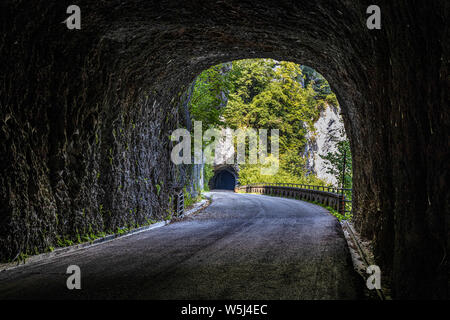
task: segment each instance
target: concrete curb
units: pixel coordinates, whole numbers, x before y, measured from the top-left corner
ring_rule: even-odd
[[[208,199],[206,200],[202,200],[196,203],[193,208],[190,209],[178,217],[177,217],[178,219],[183,218],[187,216],[202,210],[206,208],[211,202],[211,198],[207,196],[204,196]]]
[[[176,222],[179,219],[197,212],[204,209],[211,203],[211,198],[206,196],[207,200],[202,200],[194,204],[192,208],[176,218],[157,222],[150,225],[137,228],[122,234],[112,234],[95,240],[91,242],[87,242],[71,246],[54,249],[54,251],[40,254],[26,258],[25,261],[19,262],[13,262],[2,264],[0,264],[0,272],[18,268],[33,263],[45,260],[91,247],[118,239],[123,238],[143,232],[169,225],[172,221]]]
[[[354,243],[366,269],[370,265],[374,264],[374,263],[369,257],[369,255],[364,248],[359,242],[358,237],[356,236],[352,226],[348,221],[344,220],[341,224],[344,230],[347,229],[350,236],[351,241]],[[387,300],[387,298],[382,290],[378,289],[375,289],[378,296],[380,300]]]

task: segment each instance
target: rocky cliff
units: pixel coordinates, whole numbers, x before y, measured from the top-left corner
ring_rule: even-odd
[[[319,178],[335,185],[338,183],[335,177],[327,172],[327,161],[323,160],[321,156],[323,156],[330,152],[337,152],[336,142],[346,139],[346,136],[343,121],[339,113],[340,111],[339,107],[329,105],[321,112],[319,118],[314,125],[315,131],[308,131],[306,137],[307,141],[303,155],[306,159],[306,168],[308,173],[317,175]]]

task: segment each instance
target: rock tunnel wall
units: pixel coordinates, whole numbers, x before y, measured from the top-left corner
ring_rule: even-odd
[[[1,62],[2,78],[1,187],[0,260],[15,258],[19,253],[31,254],[56,246],[60,240],[76,241],[78,237],[105,232],[115,232],[118,228],[131,227],[162,219],[168,215],[173,194],[171,187],[181,175],[171,164],[168,135],[178,125],[179,111],[176,105],[139,80],[136,74],[136,61],[127,54],[127,43],[100,37],[98,28],[87,28],[86,32],[62,32],[61,12],[65,13],[64,6],[42,4],[31,7],[39,13],[34,20],[28,3],[19,2],[2,10],[2,29],[15,32],[2,32],[2,53],[5,58]]]
[[[68,30],[64,23],[68,1],[48,1],[31,4],[27,1],[3,1],[0,5],[1,18],[0,63],[1,124],[0,137],[0,260],[12,259],[20,252],[41,251],[57,244],[59,238],[85,233],[105,231],[164,217],[169,207],[171,188],[182,175],[183,168],[175,168],[170,162],[170,132],[180,125],[180,97],[195,76],[208,66],[236,59],[265,57],[296,62],[314,67],[328,79],[339,100],[347,134],[350,139],[353,157],[355,200],[355,225],[364,237],[374,240],[376,257],[384,276],[391,278],[394,296],[399,298],[448,297],[449,200],[448,191],[448,46],[448,1],[377,1],[382,11],[382,30],[367,30],[366,23],[368,1],[287,1],[157,2],[140,0],[97,2],[80,0],[82,30]]]

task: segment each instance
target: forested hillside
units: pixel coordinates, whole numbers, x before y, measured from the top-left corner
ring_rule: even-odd
[[[239,180],[241,184],[261,182],[280,182],[303,183],[325,185],[331,183],[317,177],[306,164],[307,156],[305,149],[315,137],[317,129],[315,125],[326,108],[338,108],[338,102],[327,81],[319,74],[309,67],[283,61],[279,62],[271,59],[252,59],[250,60],[240,60],[214,66],[206,70],[197,77],[189,104],[189,109],[192,119],[203,122],[203,130],[213,127],[238,129],[253,128],[278,129],[280,136],[279,160],[273,158],[272,161],[279,161],[279,169],[277,175],[261,175],[260,170],[261,164],[240,164],[239,169]],[[336,152],[321,155],[327,164],[329,173],[335,175],[339,182],[339,167],[341,160],[342,145]],[[347,180],[351,181],[351,171],[347,170]],[[345,141],[339,144],[347,146]],[[336,145],[340,139],[335,140]]]

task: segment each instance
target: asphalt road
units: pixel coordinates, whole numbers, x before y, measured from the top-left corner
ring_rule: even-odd
[[[321,207],[301,201],[266,196],[219,191],[210,193],[213,200],[211,205],[203,211],[167,226],[125,237],[39,262],[31,263],[15,269],[0,272],[0,299],[356,299],[361,297],[360,281],[353,269],[345,238],[337,220]],[[67,275],[66,270],[69,265],[78,265],[81,270],[81,290],[68,290],[66,286]]]

